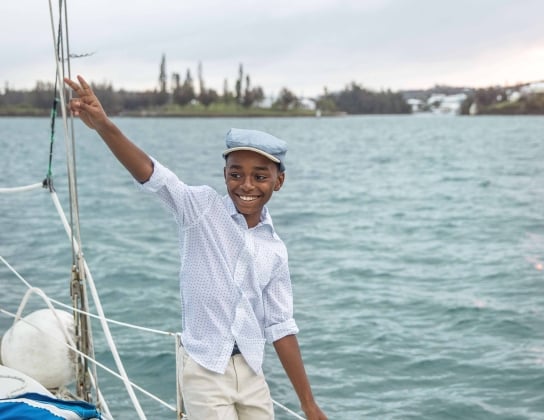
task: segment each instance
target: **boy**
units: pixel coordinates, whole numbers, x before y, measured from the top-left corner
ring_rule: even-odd
[[[232,129],[227,133],[224,175],[228,194],[223,198],[209,187],[188,187],[174,174],[127,139],[106,115],[99,101],[86,81],[79,75],[78,82],[64,79],[79,97],[70,102],[71,111],[99,134],[116,157],[139,183],[140,188],[156,195],[174,215],[178,226],[181,248],[180,292],[182,305],[182,332],[179,350],[182,362],[179,376],[185,407],[189,418],[198,420],[225,419],[256,420],[274,419],[272,400],[262,372],[262,364],[265,341],[273,342],[276,352],[295,390],[307,419],[320,420],[327,418],[315,402],[305,371],[296,336],[298,329],[293,318],[291,286],[285,246],[275,233],[270,216],[265,206],[273,193],[282,187],[285,177],[284,159],[287,148],[285,142],[265,133],[253,130]]]

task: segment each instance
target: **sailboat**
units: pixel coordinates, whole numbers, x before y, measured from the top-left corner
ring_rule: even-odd
[[[55,62],[55,92],[51,114],[48,170],[44,179],[28,185],[0,186],[0,200],[9,200],[14,196],[24,196],[30,194],[48,194],[58,217],[57,222],[66,233],[72,261],[66,267],[65,296],[55,299],[33,284],[32,280],[24,277],[17,268],[4,258],[0,246],[0,263],[11,276],[11,280],[22,284],[26,290],[15,313],[5,310],[0,300],[0,315],[11,319],[11,326],[5,331],[0,331],[0,418],[7,419],[58,419],[114,419],[106,396],[101,391],[98,370],[103,371],[121,381],[132,404],[136,418],[147,419],[136,392],[154,400],[172,413],[172,418],[182,419],[187,417],[184,413],[177,373],[178,359],[176,363],[176,396],[175,405],[167,402],[130,380],[110,330],[110,324],[165,336],[171,341],[172,349],[179,344],[179,333],[158,330],[111,320],[106,317],[94,279],[84,255],[80,231],[79,207],[74,123],[67,111],[68,93],[63,87],[63,79],[70,76],[70,61],[74,56],[70,51],[68,39],[67,6],[66,1],[60,0],[56,9],[49,0],[49,5]],[[65,147],[64,158],[66,165],[66,197],[64,207],[57,191],[53,173],[57,119],[61,121]],[[112,369],[99,362],[95,356],[95,335],[91,327],[93,319],[97,319],[103,336],[116,368]],[[295,418],[304,418],[273,399],[274,404]],[[27,309],[31,300],[38,300],[41,308],[29,313]],[[96,313],[90,311],[90,300]],[[62,302],[69,295],[69,304]]]
[[[0,193],[9,194],[27,193],[40,189],[48,192],[71,244],[72,262],[69,272],[68,289],[71,301],[71,307],[51,298],[24,278],[0,255],[0,261],[28,288],[15,315],[2,308],[2,314],[13,317],[13,325],[4,333],[1,344],[0,387],[0,413],[2,418],[27,418],[22,415],[36,408],[36,414],[28,414],[28,418],[39,418],[46,413],[67,418],[113,418],[106,401],[98,386],[97,368],[99,364],[95,358],[88,295],[92,296],[97,314],[117,368],[117,373],[105,368],[122,380],[139,418],[146,418],[134,391],[136,387],[128,378],[110,331],[91,272],[83,255],[79,222],[79,212],[76,177],[74,124],[68,118],[66,106],[68,100],[62,81],[70,75],[70,61],[71,57],[67,35],[67,3],[60,0],[55,11],[50,0],[49,5],[56,67],[55,92],[51,116],[51,137],[48,173],[43,181],[29,185],[1,188]],[[68,181],[69,217],[65,213],[54,185],[52,173],[52,159],[54,150],[55,128],[58,107],[60,107],[63,126]],[[23,316],[28,300],[35,295],[42,299],[45,308]],[[181,419],[183,415],[180,407],[169,407]]]

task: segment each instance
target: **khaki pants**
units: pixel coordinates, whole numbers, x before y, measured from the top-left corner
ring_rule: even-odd
[[[207,370],[199,365],[184,351],[183,347],[179,346],[179,359],[181,363],[179,377],[185,411],[188,416],[189,420],[270,420],[274,419],[273,407],[269,389],[263,374],[255,374],[240,354],[231,357],[225,374],[220,374]]]

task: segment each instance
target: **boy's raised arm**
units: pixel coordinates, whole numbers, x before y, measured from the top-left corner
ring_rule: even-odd
[[[77,98],[70,100],[70,110],[75,116],[79,116],[82,121],[89,127],[98,133],[119,161],[120,161],[136,180],[143,183],[149,179],[153,172],[153,164],[148,155],[128,139],[108,117],[101,104],[89,85],[83,77],[77,76],[79,83],[66,78],[65,82],[77,94]]]

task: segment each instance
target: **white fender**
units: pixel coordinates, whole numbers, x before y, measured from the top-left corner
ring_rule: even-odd
[[[73,354],[66,345],[67,341],[64,330],[74,339],[74,323],[72,314],[65,311],[55,310],[58,319],[50,308],[33,312],[15,323],[3,336],[1,346],[1,362],[6,366],[19,371],[33,378],[45,387],[49,389],[57,388],[68,385],[74,377],[74,361]]]

